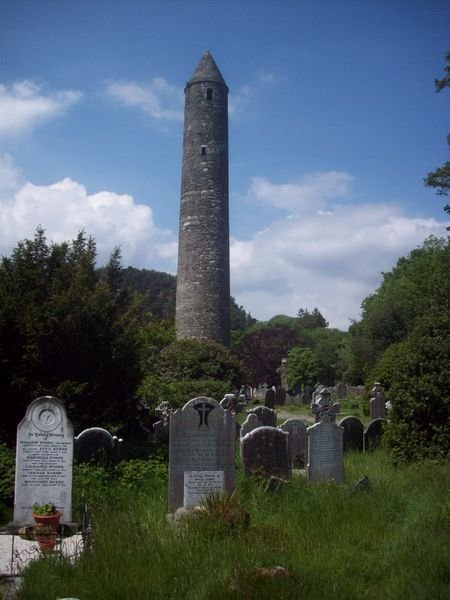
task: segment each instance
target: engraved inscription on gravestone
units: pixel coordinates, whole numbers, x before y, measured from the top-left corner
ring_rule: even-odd
[[[183,507],[193,507],[198,506],[202,499],[207,495],[214,492],[224,492],[224,471],[184,471],[184,496]]]
[[[73,427],[66,415],[65,409],[61,402],[54,397],[44,396],[35,400],[29,405],[25,417],[18,426],[17,435],[14,523],[32,523],[32,507],[34,503],[54,503],[59,510],[63,511],[62,522],[70,522],[72,518],[71,511],[73,444]]]
[[[200,496],[200,492],[194,491],[196,481],[203,494],[217,490],[218,477],[223,477],[222,491],[233,493],[235,486],[235,465],[234,460],[236,428],[234,416],[230,411],[224,410],[216,400],[200,396],[188,402],[183,408],[172,413],[170,421],[169,452],[169,512],[173,512],[184,505],[185,501],[192,502],[195,495]],[[219,476],[218,472],[224,474]]]

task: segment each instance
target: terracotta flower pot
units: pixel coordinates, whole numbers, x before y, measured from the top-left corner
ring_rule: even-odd
[[[60,519],[63,513],[61,512],[57,512],[47,515],[41,515],[33,513],[33,517],[37,525],[35,532],[36,540],[42,553],[51,553],[56,545],[56,534]]]
[[[56,535],[52,533],[40,534],[36,533],[36,540],[38,544],[40,551],[44,554],[52,552],[56,544]]]
[[[36,523],[40,525],[44,525],[45,526],[50,527],[56,531],[58,527],[60,519],[63,513],[61,512],[58,512],[47,515],[40,515],[33,513],[33,517]]]

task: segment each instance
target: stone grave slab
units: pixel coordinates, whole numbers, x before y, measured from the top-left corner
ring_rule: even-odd
[[[387,423],[386,419],[378,418],[371,421],[364,432],[364,451],[368,451],[372,450],[376,448],[380,445],[384,429]]]
[[[44,396],[36,399],[28,407],[24,419],[19,423],[17,431],[16,468],[14,510],[14,525],[33,523],[32,510],[33,503],[54,503],[58,510],[62,511],[61,523],[68,523],[72,521],[72,481],[73,459],[73,426],[67,417],[64,405],[56,397]]]
[[[240,436],[241,438],[251,431],[261,426],[260,422],[257,415],[251,412],[247,416],[246,420],[242,423],[240,431]]]
[[[291,465],[303,468],[303,467],[307,462],[307,429],[305,424],[300,419],[292,418],[285,421],[279,428],[289,434],[288,443],[289,452],[291,461]]]
[[[343,436],[343,446],[344,452],[348,450],[361,451],[363,450],[363,441],[364,427],[361,421],[357,417],[349,416],[344,418],[339,422],[339,426],[343,428],[344,431]]]
[[[286,390],[283,388],[279,388],[276,390],[275,397],[275,404],[278,405],[285,405],[286,401]]]
[[[174,513],[178,508],[192,506],[209,492],[222,491],[231,494],[235,488],[235,444],[236,428],[234,416],[229,410],[224,410],[216,400],[205,397],[198,397],[191,400],[182,408],[172,413],[170,420],[169,451],[169,513]]]
[[[273,409],[275,404],[275,391],[270,388],[266,391],[265,398],[265,406],[268,408]]]
[[[123,440],[111,435],[107,430],[97,427],[94,427],[83,430],[74,440],[74,449],[75,459],[77,463],[88,463],[104,467],[113,467],[120,461],[120,450]]]
[[[291,468],[288,445],[288,441],[289,433],[274,427],[264,426],[256,429],[241,438],[241,452],[244,474],[249,475],[249,474],[280,477],[289,477],[291,474]]]
[[[253,413],[257,416],[260,426],[265,426],[276,427],[277,420],[276,411],[265,406],[259,406],[249,411],[249,414]]]
[[[384,395],[383,389],[379,383],[375,383],[372,389],[372,395],[370,401],[370,416],[372,421],[379,418],[384,419],[386,415]]]
[[[310,481],[317,482],[333,482],[339,484],[344,483],[343,441],[343,429],[335,423],[331,421],[322,421],[312,426],[307,429],[308,439],[308,455],[307,476]]]

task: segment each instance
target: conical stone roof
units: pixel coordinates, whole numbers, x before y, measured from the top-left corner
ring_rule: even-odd
[[[194,83],[203,82],[213,82],[220,83],[226,86],[225,81],[209,51],[206,51],[202,57],[198,65],[191,78],[187,83],[188,86]]]

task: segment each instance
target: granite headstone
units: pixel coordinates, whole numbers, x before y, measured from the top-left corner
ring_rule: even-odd
[[[339,426],[343,428],[343,446],[344,452],[348,450],[361,451],[363,450],[363,439],[364,427],[361,421],[357,417],[349,416],[344,418],[339,422]]]
[[[179,508],[196,506],[207,493],[218,491],[230,494],[235,490],[235,443],[236,429],[234,416],[230,411],[223,409],[216,400],[206,397],[197,397],[186,403],[184,407],[172,413],[170,421],[169,452],[169,513],[173,513]]]
[[[291,475],[291,469],[288,445],[288,440],[289,434],[275,427],[264,426],[256,429],[241,438],[241,455],[244,474],[248,475],[250,474],[267,476],[288,477]]]

